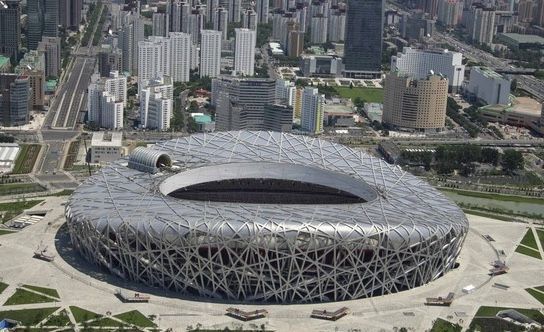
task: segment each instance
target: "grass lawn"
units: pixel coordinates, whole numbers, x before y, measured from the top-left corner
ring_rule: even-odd
[[[544,286],[540,286],[538,287],[534,287],[534,288],[544,292]]]
[[[538,250],[538,247],[532,229],[528,229],[526,233],[521,241],[521,245],[522,244],[533,249]]]
[[[40,144],[23,144],[16,160],[12,174],[26,174],[31,172],[33,168],[41,148]]]
[[[479,317],[473,319],[469,327],[473,330],[481,332],[494,332],[501,331],[520,332],[525,331],[525,328],[510,322],[498,318],[492,317]]]
[[[43,324],[46,326],[66,326],[71,324],[70,320],[65,310],[62,310],[59,314],[49,317],[49,319]]]
[[[15,233],[14,231],[4,230],[5,229],[0,229],[0,235],[3,235]]]
[[[37,286],[23,284],[22,287],[39,292],[43,294],[58,298],[60,298],[59,294],[58,294],[57,290],[50,288],[41,287]]]
[[[0,195],[11,195],[27,193],[45,191],[45,188],[37,183],[11,183],[7,184],[0,184]]]
[[[10,305],[28,304],[39,303],[55,302],[56,301],[48,297],[31,292],[21,288],[17,288],[16,292],[4,303],[5,306]]]
[[[538,291],[530,288],[524,290],[528,291],[527,292],[541,303],[544,304],[544,293]]]
[[[29,201],[21,201],[5,203],[0,203],[0,214],[4,216],[0,219],[0,223],[4,223],[7,221],[20,214],[25,210],[30,208],[44,201],[42,200],[33,200]]]
[[[515,251],[516,252],[539,259],[542,259],[540,254],[539,251],[534,250],[526,247],[520,246],[518,246]]]
[[[77,323],[80,323],[84,321],[92,319],[100,318],[103,316],[102,315],[83,309],[76,306],[71,306],[69,307]]]
[[[474,209],[466,209],[464,208],[462,209],[465,213],[483,217],[505,221],[512,221],[512,218],[510,218],[503,216],[486,212],[473,210]]]
[[[438,318],[437,318],[434,323],[432,329],[431,327],[431,332],[460,332],[462,331],[462,327],[460,325],[451,323],[451,322]]]
[[[542,247],[544,248],[544,230],[542,230],[536,229],[537,236],[539,237],[539,241]]]
[[[540,324],[544,323],[544,315],[537,310],[532,309],[510,308],[505,307],[501,307],[481,306],[475,315],[477,317],[495,317],[498,312],[504,310],[509,309],[513,309],[540,323]]]
[[[450,191],[464,196],[475,197],[490,199],[501,201],[523,202],[525,203],[540,204],[544,205],[544,199],[529,197],[522,196],[508,195],[489,193],[471,191],[451,189],[449,188],[441,188],[440,190],[446,191]]]
[[[88,323],[89,326],[98,327],[115,327],[128,326],[124,324],[112,319],[108,317],[104,317],[106,318],[99,319],[99,320]]]
[[[346,98],[354,99],[358,97],[362,98],[365,102],[372,102],[383,103],[384,93],[383,89],[381,88],[356,87],[351,88],[347,87],[333,87],[338,93],[341,97]]]
[[[0,313],[0,319],[7,318],[19,321],[24,325],[33,325],[37,324],[60,308],[56,307],[53,307],[51,308],[29,309],[22,310],[2,311]]]
[[[0,295],[9,285],[4,283],[0,282]]]
[[[140,312],[136,310],[131,311],[120,314],[113,316],[124,321],[130,324],[135,325],[141,327],[154,327],[156,326],[153,322]]]

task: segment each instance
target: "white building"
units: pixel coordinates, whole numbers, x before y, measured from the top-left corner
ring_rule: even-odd
[[[167,18],[167,15],[163,13],[153,13],[152,20],[152,35],[155,36],[161,36],[166,37],[168,33],[168,26],[169,22]]]
[[[296,94],[296,88],[294,82],[286,81],[287,80],[277,79],[275,85],[275,94],[277,103],[285,104],[290,106],[294,106]]]
[[[189,34],[178,32],[172,32],[169,37],[163,37],[151,36],[148,40],[139,42],[139,64],[138,69],[139,89],[145,88],[141,83],[154,78],[162,76],[170,76],[174,82],[185,82],[189,81],[191,62],[191,47],[192,49],[191,37]]]
[[[222,35],[221,31],[209,30],[203,30],[201,35],[200,58],[200,77],[209,77],[211,78],[216,77],[220,74],[221,64],[221,49]]]
[[[511,83],[508,79],[488,68],[480,67],[471,67],[470,78],[467,90],[477,98],[491,105],[498,104],[506,105],[510,103],[509,99]]]
[[[227,40],[228,26],[228,12],[225,8],[221,7],[220,7],[215,10],[213,18],[213,30],[221,31],[222,33],[223,40]]]
[[[146,87],[141,90],[140,95],[140,117],[141,127],[145,128],[161,130],[167,130],[170,126],[170,120],[172,116],[173,104],[173,87],[171,78],[167,76],[162,77],[164,78],[152,80],[145,82]]]
[[[241,28],[237,28],[235,31],[236,38],[235,45],[235,68],[236,73],[248,76],[253,76],[254,74],[255,46],[256,48],[256,31],[248,29]]]
[[[88,121],[102,128],[111,129],[123,129],[123,123],[124,107],[126,106],[127,94],[127,78],[116,71],[112,71],[109,78],[101,78],[97,76],[93,76],[92,81],[89,85],[87,102],[88,116]]]
[[[304,131],[311,133],[321,133],[323,130],[323,120],[324,114],[323,112],[324,96],[319,94],[318,89],[310,87],[306,87],[303,92],[302,97],[301,122],[301,126]]]
[[[92,137],[91,144],[91,163],[95,164],[99,164],[103,163],[110,162],[120,159],[123,155],[122,150],[122,132],[115,132],[111,133],[107,132],[94,132]]]
[[[462,54],[458,52],[451,52],[447,50],[440,51],[426,50],[419,50],[407,47],[404,47],[402,53],[399,52],[396,56],[392,56],[391,61],[391,72],[398,70],[400,74],[408,75],[417,80],[425,79],[432,70],[435,74],[441,74],[447,78],[449,82],[449,87],[455,90],[461,86],[464,79],[465,66],[462,63]]]
[[[327,32],[328,26],[328,18],[321,15],[320,16],[312,17],[311,20],[310,39],[311,43],[316,44],[322,44],[327,42],[327,38],[328,34]]]
[[[11,172],[13,170],[17,156],[20,150],[19,144],[14,143],[0,143],[0,174],[5,173]]]

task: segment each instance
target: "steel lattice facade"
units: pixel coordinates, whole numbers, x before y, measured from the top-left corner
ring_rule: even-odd
[[[468,222],[462,210],[428,184],[397,167],[365,153],[319,139],[280,133],[242,131],[195,135],[164,142],[149,148],[156,161],[159,154],[167,154],[173,164],[170,170],[155,173],[129,168],[128,161],[124,159],[103,168],[78,188],[71,197],[66,207],[66,216],[73,245],[90,261],[104,267],[120,277],[186,294],[239,301],[301,302],[346,300],[398,292],[431,282],[453,268],[468,229]],[[264,165],[278,165],[275,177],[295,178],[301,167],[309,169],[301,177],[314,177],[315,182],[326,185],[349,176],[352,180],[337,187],[365,198],[365,203],[333,204],[254,204],[181,199],[165,195],[164,188],[189,183],[217,181],[217,170],[224,166],[225,172],[220,171],[219,178],[238,174],[246,178],[256,168],[255,164],[263,163],[262,172],[268,172]],[[197,174],[208,167],[216,171],[193,176],[183,178],[184,174]],[[326,171],[332,176],[313,176]]]

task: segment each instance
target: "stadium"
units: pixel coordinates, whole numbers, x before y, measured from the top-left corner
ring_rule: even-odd
[[[283,133],[239,131],[192,135],[160,143],[148,148],[139,147],[128,157],[103,168],[76,189],[66,205],[67,223],[72,243],[85,258],[122,278],[188,295],[230,301],[289,303],[348,300],[403,291],[429,283],[454,268],[468,229],[468,222],[461,209],[428,184],[396,166],[363,152],[320,139]]]

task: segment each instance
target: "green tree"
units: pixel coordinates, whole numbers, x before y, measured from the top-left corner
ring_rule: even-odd
[[[501,165],[506,173],[510,174],[519,169],[523,169],[524,165],[524,159],[522,153],[513,149],[506,149],[501,157]]]

